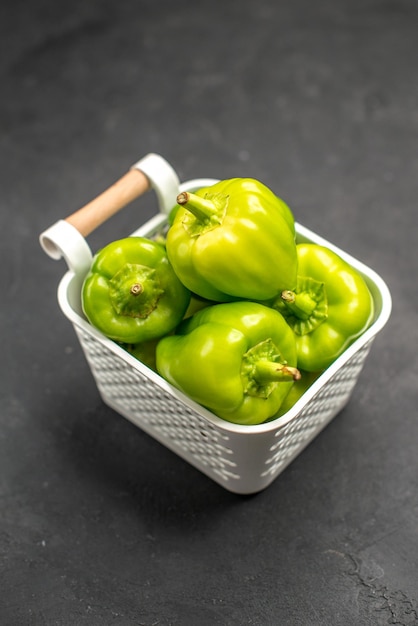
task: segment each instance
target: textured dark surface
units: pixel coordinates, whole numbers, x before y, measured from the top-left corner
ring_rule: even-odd
[[[226,1],[221,14],[214,1],[75,0],[67,4],[45,0],[4,0],[0,7],[1,306],[2,358],[0,433],[0,622],[2,626],[51,625],[292,625],[418,625],[418,463],[416,198],[418,194],[418,5],[414,0]],[[289,202],[298,220],[374,268],[388,282],[395,304],[390,322],[377,338],[350,404],[266,491],[249,498],[228,493],[102,404],[72,328],[58,308],[55,289],[66,267],[47,258],[38,244],[39,233],[89,200],[149,151],[159,152],[173,164],[181,178],[251,176],[261,179]],[[89,238],[92,249],[132,230],[156,209],[152,196],[132,205]]]

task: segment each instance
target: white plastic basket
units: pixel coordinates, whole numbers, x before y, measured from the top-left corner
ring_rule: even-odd
[[[180,184],[176,174],[169,164],[159,155],[151,154],[139,161],[125,177],[128,184],[120,181],[88,205],[65,220],[60,220],[40,236],[41,245],[51,258],[65,258],[69,268],[59,284],[58,301],[63,312],[73,325],[103,401],[109,406],[228,490],[235,493],[250,494],[266,488],[333,418],[347,403],[359,376],[374,339],[389,319],[391,308],[391,296],[386,284],[373,270],[301,225],[296,225],[298,242],[308,241],[324,245],[335,251],[361,273],[368,285],[374,298],[376,312],[374,322],[311,386],[300,399],[285,415],[270,422],[253,426],[244,426],[226,422],[194,402],[89,324],[82,313],[80,298],[81,285],[93,257],[84,237],[112,214],[151,186],[156,192],[161,212],[131,234],[151,237],[163,227],[179,191],[192,191],[217,181],[210,179],[197,179]],[[96,215],[91,223],[91,214]]]

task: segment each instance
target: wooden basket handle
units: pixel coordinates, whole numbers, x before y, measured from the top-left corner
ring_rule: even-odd
[[[149,154],[133,165],[131,169],[107,189],[87,204],[64,219],[74,227],[85,237],[120,210],[152,188],[156,190],[161,212],[167,213],[175,204],[180,182],[176,173],[165,159],[156,154]]]
[[[146,175],[141,171],[137,169],[131,169],[107,189],[91,201],[64,219],[65,221],[75,227],[82,236],[86,237],[98,227],[123,208],[150,189],[150,182]]]

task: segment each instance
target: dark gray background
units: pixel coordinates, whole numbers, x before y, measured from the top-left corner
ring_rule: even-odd
[[[261,625],[418,625],[417,287],[418,103],[418,3],[413,0],[243,0],[217,3],[212,0],[40,1],[4,0],[0,7],[0,63],[1,349],[2,359],[0,437],[0,621],[2,625]],[[95,196],[150,150],[168,158],[183,180],[199,177],[251,176],[262,180],[289,203],[297,219],[374,268],[388,283],[395,303],[391,320],[376,340],[350,404],[266,491],[248,498],[228,493],[102,404],[72,328],[57,306],[56,288],[66,266],[45,256],[38,243],[39,233]],[[131,231],[157,209],[152,195],[135,203],[88,238],[93,249]]]

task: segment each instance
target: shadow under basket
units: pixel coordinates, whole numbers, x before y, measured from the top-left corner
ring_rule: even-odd
[[[391,313],[391,296],[386,284],[375,272],[343,251],[301,225],[296,223],[297,242],[311,242],[326,246],[336,252],[363,276],[374,298],[375,316],[373,323],[329,368],[320,375],[291,409],[281,417],[261,425],[247,426],[233,424],[219,418],[184,395],[114,342],[105,337],[88,323],[81,310],[81,287],[87,267],[87,262],[77,267],[74,260],[58,286],[58,302],[64,314],[73,325],[102,399],[106,404],[229,491],[240,494],[256,493],[266,488],[345,406],[353,391],[377,333],[384,327]],[[167,208],[175,205],[175,197],[170,197],[166,208],[131,235],[152,237],[163,228],[167,221]],[[175,191],[193,191],[205,185],[209,180],[199,179],[180,184]],[[157,186],[149,175],[153,188]]]

